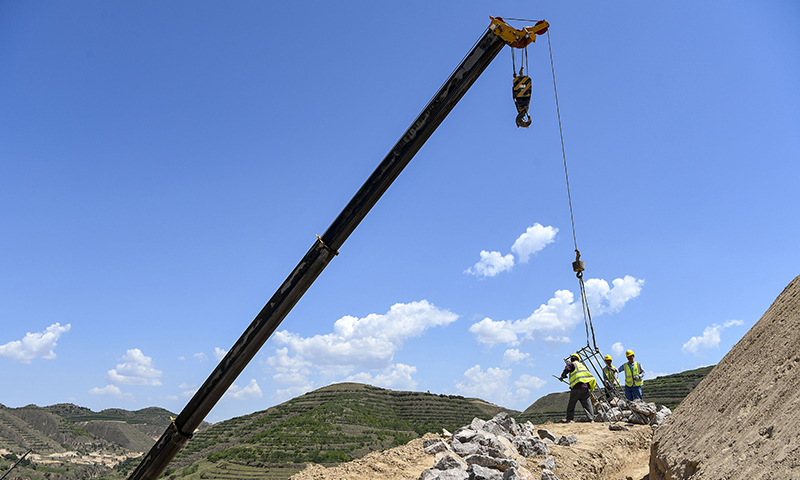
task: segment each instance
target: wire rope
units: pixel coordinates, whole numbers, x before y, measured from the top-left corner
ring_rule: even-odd
[[[590,341],[590,337],[594,345],[595,350],[600,351],[597,347],[593,326],[591,318],[591,314],[586,296],[582,265],[580,265],[580,252],[578,248],[573,208],[566,157],[562,123],[560,112],[560,107],[558,98],[550,33],[548,28],[547,34],[548,46],[550,59],[558,121],[562,154],[566,183],[569,205],[571,224],[576,256],[576,260],[572,267],[577,273],[577,277],[579,281],[581,301],[587,337],[587,347],[591,346]],[[579,264],[580,269],[577,268]]]

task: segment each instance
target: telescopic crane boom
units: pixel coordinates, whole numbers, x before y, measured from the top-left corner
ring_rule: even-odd
[[[211,410],[328,264],[338,252],[345,241],[468,90],[505,45],[521,49],[535,41],[536,35],[544,34],[550,25],[542,20],[534,26],[518,30],[509,25],[499,17],[491,17],[490,26],[390,151],[325,232],[312,246],[184,408],[130,475],[129,480],[154,480],[161,474]]]

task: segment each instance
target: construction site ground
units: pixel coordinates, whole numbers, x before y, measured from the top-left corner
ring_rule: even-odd
[[[650,426],[628,425],[629,431],[611,431],[608,423],[577,423],[549,423],[536,426],[551,431],[556,437],[575,434],[579,442],[571,446],[549,445],[549,453],[554,456],[556,467],[553,471],[562,480],[648,480],[650,448],[653,430]],[[306,469],[291,477],[292,480],[416,480],[424,470],[432,467],[437,457],[423,453],[422,439],[415,439],[408,444],[381,452],[374,452],[360,459],[332,467],[309,465]],[[537,466],[546,457],[529,457],[527,467],[536,479],[541,478],[542,467]],[[436,437],[429,433],[425,438]]]

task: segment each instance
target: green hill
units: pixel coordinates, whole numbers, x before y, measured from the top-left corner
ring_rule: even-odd
[[[503,408],[478,399],[418,392],[394,391],[357,383],[342,383],[328,386],[306,394],[264,411],[218,423],[194,436],[174,460],[171,469],[176,474],[203,468],[203,478],[224,478],[235,468],[240,479],[248,469],[263,472],[265,468],[297,471],[309,463],[335,464],[361,457],[372,451],[382,450],[406,443],[429,432],[441,432],[442,428],[452,430],[469,423],[476,417],[489,419],[502,410],[513,416],[520,412]]]
[[[474,417],[489,419],[501,411],[507,412],[519,422],[529,421],[538,424],[563,418],[569,392],[553,393],[541,398],[523,412],[506,409],[479,399],[419,392],[394,391],[357,383],[341,383],[318,389],[271,408],[211,425],[195,434],[173,461],[165,473],[166,478],[211,479],[285,480],[309,463],[336,464],[402,444],[430,432],[441,432],[442,428],[452,431],[471,422]],[[0,457],[0,468],[8,468],[15,457],[31,447],[42,453],[51,452],[98,450],[117,453],[148,450],[169,424],[170,412],[156,407],[133,411],[109,409],[98,412],[70,404],[61,404],[47,407],[0,408],[0,447],[13,452],[7,457]],[[673,408],[689,393],[713,367],[706,367],[646,381],[643,390],[645,400]],[[48,472],[60,479],[93,477],[110,480],[124,479],[138,464],[141,458],[131,458],[112,469],[100,466],[63,468],[39,466],[39,473]],[[19,473],[37,478],[31,466],[19,467]]]
[[[673,410],[677,407],[681,400],[689,394],[711,370],[713,365],[675,374],[658,377],[650,380],[646,380],[643,386],[643,399],[648,402],[652,402],[658,405],[664,405]],[[539,399],[515,419],[519,422],[530,421],[534,424],[557,421],[565,418],[566,408],[569,396],[569,392],[550,393]]]

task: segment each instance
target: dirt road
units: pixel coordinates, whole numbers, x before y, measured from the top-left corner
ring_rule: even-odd
[[[554,456],[556,465],[554,471],[560,480],[647,480],[652,429],[648,426],[629,426],[629,431],[611,431],[606,423],[571,423],[567,424],[546,424],[537,426],[551,431],[555,436],[576,434],[579,443],[571,446],[549,445],[550,454]],[[291,477],[291,480],[416,480],[424,470],[433,466],[436,456],[423,453],[422,445],[423,439],[416,439],[406,445],[381,452],[375,452],[355,461],[328,468],[317,465],[311,465],[301,472]],[[537,466],[545,457],[529,457],[527,468],[539,479],[543,468]],[[432,438],[437,436],[429,434],[424,438]]]

